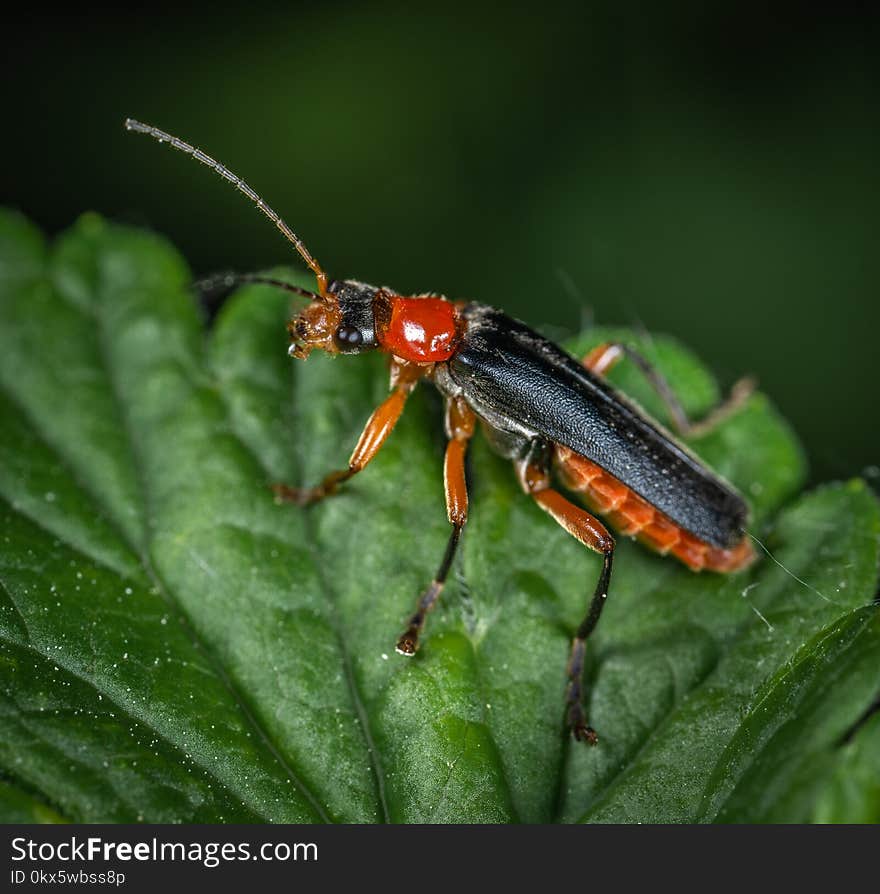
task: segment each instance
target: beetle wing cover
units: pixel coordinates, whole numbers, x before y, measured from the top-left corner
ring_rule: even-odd
[[[494,308],[472,303],[463,310],[469,327],[449,365],[450,376],[479,415],[487,417],[496,428],[508,424],[510,430],[562,444],[602,467],[685,529],[706,542],[726,549],[741,540],[749,509],[741,496],[642,410],[552,342]]]

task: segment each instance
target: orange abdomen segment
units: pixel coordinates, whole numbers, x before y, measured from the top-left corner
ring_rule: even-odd
[[[736,571],[747,567],[756,557],[751,543],[746,536],[733,547],[721,548],[700,539],[680,526],[599,466],[567,448],[557,445],[554,450],[554,457],[561,479],[567,488],[580,494],[589,508],[599,514],[623,535],[634,537],[661,555],[672,554],[694,571],[709,570],[723,573]]]

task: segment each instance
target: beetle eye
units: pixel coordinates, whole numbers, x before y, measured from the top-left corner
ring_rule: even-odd
[[[354,326],[342,325],[337,329],[336,336],[337,341],[343,346],[354,347],[358,346],[362,343],[363,339],[361,331]]]

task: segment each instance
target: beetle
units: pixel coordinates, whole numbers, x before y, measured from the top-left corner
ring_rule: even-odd
[[[754,387],[748,378],[737,383],[726,400],[701,421],[692,424],[664,377],[636,350],[625,344],[605,343],[579,361],[523,323],[488,305],[450,300],[437,294],[404,295],[354,280],[332,280],[284,220],[240,178],[199,149],[155,127],[126,118],[125,129],[154,137],[206,164],[249,198],[292,244],[316,278],[316,292],[260,275],[233,277],[234,281],[265,283],[309,299],[309,304],[288,323],[291,357],[305,360],[313,349],[347,356],[378,350],[390,356],[390,393],[369,418],[345,468],[328,474],[319,484],[308,488],[274,485],[277,498],[306,506],[326,498],[370,463],[394,428],[415,385],[422,380],[431,381],[445,399],[444,490],[451,532],[435,577],[422,594],[396,645],[398,654],[415,655],[427,617],[443,591],[469,511],[464,458],[478,420],[493,450],[513,463],[522,490],[579,542],[603,556],[600,574],[572,643],[566,670],[566,723],[575,739],[594,745],[599,739],[584,714],[582,684],[586,640],[598,622],[609,591],[615,546],[614,536],[593,513],[601,514],[620,534],[636,538],[658,553],[672,555],[691,569],[728,573],[746,569],[756,557],[745,528],[749,510],[743,496],[693,454],[680,440],[609,384],[604,375],[624,357],[635,363],[663,399],[678,435],[695,435],[707,430],[741,406]],[[553,473],[565,488],[579,495],[587,509],[572,502],[554,486]]]

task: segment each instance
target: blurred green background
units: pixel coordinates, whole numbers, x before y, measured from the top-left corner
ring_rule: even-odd
[[[794,424],[809,450],[814,480],[877,471],[877,358],[880,196],[879,15],[836,6],[834,12],[744,3],[653,5],[546,3],[529,6],[448,3],[430,9],[388,2],[189,7],[183,11],[84,11],[8,24],[4,50],[4,112],[0,202],[20,208],[54,234],[87,209],[163,231],[182,249],[197,275],[297,261],[280,237],[242,197],[192,161],[121,129],[127,114],[157,125],[204,148],[246,179],[287,219],[333,276],[351,276],[409,291],[435,290],[500,306],[557,338],[573,333],[591,319],[673,333],[696,350],[727,384],[751,371]]]

